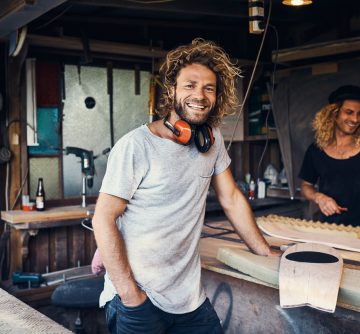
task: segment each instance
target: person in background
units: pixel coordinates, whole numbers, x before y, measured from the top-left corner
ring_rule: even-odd
[[[315,131],[315,142],[310,145],[306,152],[299,175],[302,180],[301,189],[305,198],[316,203],[321,211],[320,221],[356,226],[360,226],[360,87],[349,85],[340,87],[329,95],[329,103],[316,114],[313,123],[313,127]]]
[[[116,143],[109,156],[106,173],[103,180],[93,219],[93,227],[102,262],[106,269],[104,290],[100,298],[100,306],[105,306],[106,317],[110,333],[187,333],[223,333],[220,320],[206,296],[200,280],[201,270],[199,251],[199,243],[205,212],[206,196],[211,182],[225,213],[237,232],[254,253],[265,256],[279,255],[272,251],[257,227],[249,204],[235,183],[229,167],[230,161],[219,127],[224,116],[237,107],[235,80],[239,73],[225,52],[213,42],[196,39],[191,43],[169,52],[160,70],[163,77],[164,89],[163,100],[158,110],[159,120],[139,127],[125,135]]]

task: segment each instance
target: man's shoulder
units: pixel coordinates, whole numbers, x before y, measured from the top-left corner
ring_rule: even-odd
[[[122,148],[127,147],[127,149],[134,146],[138,146],[143,147],[144,137],[146,137],[146,125],[142,125],[130,131],[125,134],[119,139],[117,141],[115,144],[113,149],[116,150]]]
[[[138,127],[132,130],[131,130],[125,134],[118,140],[116,144],[118,143],[125,142],[133,141],[135,142],[139,139],[144,138],[142,137],[146,136],[146,125],[142,125]]]

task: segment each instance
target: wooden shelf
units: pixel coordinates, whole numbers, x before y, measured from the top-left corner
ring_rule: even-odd
[[[285,64],[289,64],[295,61],[306,60],[320,57],[329,56],[333,56],[341,54],[352,53],[360,51],[360,38],[358,37],[351,38],[327,42],[305,45],[301,47],[285,49],[281,50],[272,53],[272,61],[278,63]]]
[[[91,217],[94,210],[94,205],[90,205],[85,208],[79,206],[70,206],[46,209],[45,211],[34,211],[28,212],[20,210],[1,211],[1,219],[12,225],[14,224],[42,222],[67,220],[76,219],[81,219]]]
[[[244,141],[261,141],[269,139],[270,140],[278,139],[278,138],[276,130],[271,130],[267,136],[267,134],[261,135],[251,135],[245,136]]]

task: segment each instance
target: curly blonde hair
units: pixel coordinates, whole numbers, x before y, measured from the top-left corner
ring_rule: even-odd
[[[160,68],[160,72],[163,82],[163,89],[162,96],[160,100],[159,107],[156,112],[160,118],[164,118],[173,110],[174,102],[170,92],[171,87],[175,87],[177,78],[181,69],[192,64],[200,64],[205,66],[212,70],[216,75],[217,83],[217,97],[214,112],[211,113],[207,121],[210,126],[219,126],[224,116],[231,114],[235,111],[239,104],[236,93],[235,79],[240,76],[240,70],[231,61],[225,51],[214,43],[200,38],[195,38],[190,44],[181,46],[169,52]]]
[[[312,124],[313,128],[315,132],[315,141],[318,147],[323,150],[325,148],[333,142],[335,138],[335,121],[339,111],[343,103],[334,103],[328,105],[324,107],[316,114]],[[354,134],[355,142],[356,146],[360,148],[360,126]]]

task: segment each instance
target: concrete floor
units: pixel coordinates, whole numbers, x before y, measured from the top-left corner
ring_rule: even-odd
[[[77,318],[78,314],[78,310],[74,309],[58,307],[51,305],[43,306],[37,308],[37,310],[63,326],[71,331],[75,332],[75,322]],[[109,334],[106,324],[105,319],[105,314],[104,309],[97,308],[95,309],[86,309],[81,312],[82,316],[82,320],[84,329],[84,333],[89,334]]]

